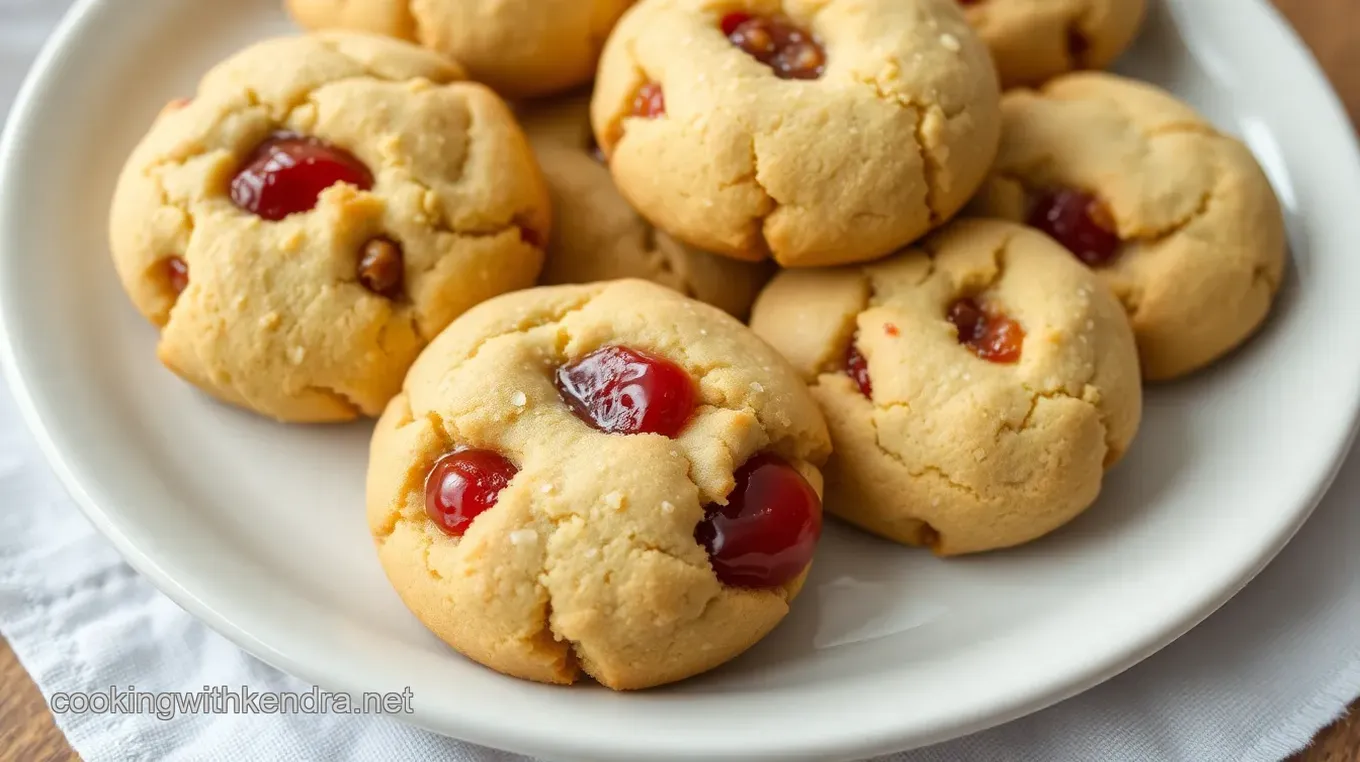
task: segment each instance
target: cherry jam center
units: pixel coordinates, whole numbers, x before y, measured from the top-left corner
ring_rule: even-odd
[[[1098,267],[1109,263],[1118,253],[1122,242],[1117,234],[1115,221],[1107,205],[1095,195],[1074,189],[1059,189],[1043,193],[1036,199],[1027,223],[1051,236],[1089,266]]]
[[[844,360],[846,372],[855,383],[866,398],[872,398],[872,382],[870,378],[867,361],[857,348],[857,337],[851,341]]]
[[[558,369],[556,381],[560,394],[579,418],[600,431],[622,434],[652,433],[674,438],[690,420],[696,405],[696,391],[693,381],[683,369],[666,359],[620,346],[606,346]]]
[[[794,580],[811,562],[821,530],[820,500],[808,481],[782,458],[768,454],[759,454],[751,459],[735,473],[736,485],[726,506],[711,505],[706,508],[706,516],[696,527],[695,538],[708,552],[711,564],[720,581],[730,586],[764,588],[780,586]]]
[[[735,12],[722,17],[720,26],[724,34],[732,44],[772,69],[777,76],[783,79],[811,80],[820,77],[825,70],[826,58],[824,47],[809,33],[786,19]]]
[[[661,85],[654,82],[647,82],[640,87],[634,95],[630,111],[630,116],[652,119],[665,115],[666,111],[664,93]]]
[[[182,257],[172,256],[163,260],[164,275],[169,286],[176,295],[180,294],[187,288],[189,281],[189,271],[187,263]]]
[[[251,153],[231,180],[230,194],[234,204],[267,220],[276,221],[293,214],[313,209],[321,192],[337,183],[348,183],[362,190],[371,190],[374,179],[366,166],[348,152],[315,138],[287,132],[279,132],[270,136]]]
[[[495,505],[500,493],[517,473],[517,468],[504,457],[493,451],[481,449],[463,449],[442,456],[434,465],[427,476],[425,484],[426,514],[448,535],[461,537],[476,517]]]
[[[1020,324],[997,311],[985,308],[969,297],[953,303],[948,309],[947,319],[958,328],[958,340],[980,358],[1000,364],[1014,363],[1020,359],[1025,334]]]

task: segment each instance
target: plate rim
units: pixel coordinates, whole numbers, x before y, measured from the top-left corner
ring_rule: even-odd
[[[932,733],[885,730],[875,733],[851,732],[840,738],[800,739],[797,749],[775,738],[768,749],[742,758],[780,759],[803,758],[848,758],[899,751],[957,738],[1018,719],[1086,691],[1131,668],[1184,635],[1230,600],[1278,555],[1308,519],[1336,479],[1360,427],[1360,389],[1351,389],[1344,431],[1309,494],[1299,496],[1305,503],[1250,567],[1231,580],[1225,580],[1190,611],[1161,627],[1148,629],[1141,638],[1122,649],[1109,649],[1094,663],[1022,694],[1007,697],[1011,709],[959,720]],[[372,687],[293,658],[240,626],[170,574],[153,555],[137,545],[87,491],[84,483],[95,475],[78,473],[57,445],[36,398],[15,345],[7,309],[0,305],[0,367],[24,422],[59,481],[89,521],[108,538],[123,559],[163,594],[238,647],[276,668],[320,686],[357,695]],[[46,87],[64,50],[85,35],[96,11],[115,0],[75,0],[44,44],[25,76],[0,136],[0,223],[10,205],[19,151],[36,124],[33,116],[40,109]],[[535,737],[521,726],[484,727],[434,722],[431,711],[393,718],[443,735],[454,733],[473,742],[540,756],[584,756],[624,760],[643,754],[656,759],[692,758],[707,751],[698,747],[625,746],[603,749],[571,739]],[[1326,116],[1348,126],[1344,139],[1350,166],[1360,168],[1360,143],[1332,83],[1295,30],[1268,0],[1248,0],[1241,9],[1263,14],[1280,35],[1280,43],[1292,50],[1319,89]],[[8,292],[8,270],[0,266],[0,293]],[[0,227],[0,257],[6,257],[8,234]]]

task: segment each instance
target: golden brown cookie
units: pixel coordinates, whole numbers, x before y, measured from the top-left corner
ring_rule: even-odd
[[[655,226],[698,248],[752,261],[771,257],[788,268],[854,262],[882,257],[944,222],[967,201],[990,166],[999,134],[998,85],[989,57],[953,0],[755,0],[743,3],[702,0],[643,0],[624,16],[606,46],[592,103],[592,123],[620,190]]]
[[[646,281],[626,280],[603,284],[536,288],[489,300],[455,321],[422,355],[376,427],[368,474],[368,517],[382,565],[402,600],[434,633],[465,655],[506,674],[543,682],[570,683],[587,674],[613,689],[635,689],[675,681],[715,667],[755,644],[783,618],[804,577],[820,528],[820,466],[830,450],[825,424],[804,384],[777,353],[726,313]]]
[[[534,283],[549,225],[547,192],[524,137],[503,101],[481,85],[461,81],[461,70],[429,51],[395,40],[354,34],[330,33],[268,40],[242,51],[207,73],[193,99],[170,104],[125,164],[111,205],[110,240],[116,269],[136,307],[161,330],[158,356],[172,371],[221,399],[285,421],[335,421],[380,413],[421,348],[453,318],[489,297]]]
[[[1165,380],[1183,376],[1221,357],[1251,336],[1265,318],[1282,279],[1286,242],[1282,210],[1264,173],[1247,147],[1217,130],[1185,104],[1153,86],[1106,74],[1087,73],[1063,76],[1037,91],[1019,90],[1007,94],[1003,104],[1005,127],[1001,154],[973,209],[979,214],[1029,222],[1057,238],[1097,272],[1125,305],[1134,327],[1146,380]]]
[[[1141,415],[1141,388],[1133,337],[1119,304],[1100,280],[1047,237],[1022,226],[991,220],[960,220],[925,240],[920,246],[870,266],[780,273],[761,295],[753,311],[752,328],[782,352],[810,384],[830,427],[835,454],[825,469],[827,511],[884,537],[950,555],[1010,547],[1038,538],[1071,520],[1096,501],[1105,471],[1122,456],[1136,433]]]
[[[960,0],[970,22],[988,46],[996,63],[1003,87],[1007,88],[1037,84],[1073,70],[1106,68],[1132,43],[1141,26],[1146,10],[1146,0]]]
[[[290,13],[299,24],[310,29],[342,28],[386,35],[418,43],[450,57],[466,66],[474,79],[484,82],[509,98],[534,97],[562,91],[591,80],[601,49],[614,23],[634,0],[285,0]]]
[[[639,278],[654,281],[744,319],[760,289],[773,273],[768,263],[748,263],[704,252],[679,242],[647,222],[619,194],[591,134],[587,97],[575,97],[536,106],[522,121],[547,181],[556,218],[540,283],[549,284],[585,283],[623,278]]]

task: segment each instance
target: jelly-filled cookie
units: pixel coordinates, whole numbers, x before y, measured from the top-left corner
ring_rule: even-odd
[[[284,421],[333,421],[380,413],[423,345],[465,309],[498,294],[532,285],[540,269],[549,224],[547,192],[528,145],[506,105],[485,86],[460,81],[461,71],[434,53],[395,40],[352,34],[330,33],[270,40],[248,48],[207,73],[193,99],[174,102],[163,111],[122,171],[112,203],[110,237],[115,266],[136,307],[162,330],[157,355],[171,370],[221,399]]]
[[[754,306],[752,328],[784,353],[807,380],[827,419],[836,453],[826,467],[826,510],[883,537],[953,555],[1014,546],[1042,536],[1076,517],[1096,500],[1105,471],[1123,455],[1135,434],[1141,417],[1141,389],[1134,339],[1119,303],[1089,270],[1048,238],[1026,227],[998,221],[966,220],[952,224],[913,249],[868,266],[817,271],[787,271],[775,277]]]
[[[606,284],[546,287],[501,296],[467,312],[434,341],[413,366],[403,388],[379,421],[371,445],[367,495],[369,521],[382,566],[406,605],[438,636],[465,655],[502,673],[543,682],[572,683],[585,674],[614,689],[635,689],[675,681],[715,667],[755,644],[783,618],[805,575],[821,529],[819,466],[830,451],[825,423],[805,386],[777,353],[729,315],[656,284],[626,279]]]
[[[965,8],[968,19],[990,49],[1004,88],[1033,85],[1074,70],[1104,68],[1114,61],[1132,42],[1141,26],[1146,10],[1146,0],[957,0]]]
[[[655,229],[620,196],[590,130],[587,98],[579,97],[536,106],[522,121],[547,181],[556,218],[540,283],[549,284],[583,283],[624,278],[640,278],[656,282],[718,307],[741,319],[747,315],[757,294],[773,272],[768,263],[750,263],[719,256],[690,247]]]
[[[788,268],[870,260],[890,253],[948,219],[967,201],[990,167],[999,137],[998,86],[991,60],[954,0],[643,0],[624,16],[606,46],[592,103],[592,124],[620,190],[655,226],[698,248],[752,261],[771,257]]]
[[[1027,222],[1050,234],[1096,271],[1122,301],[1132,321],[1146,380],[1165,380],[1185,375],[1212,362],[1250,337],[1266,318],[1282,278],[1287,249],[1282,211],[1269,182],[1248,147],[1218,131],[1186,105],[1150,85],[1106,74],[1073,74],[1054,80],[1038,91],[1018,90],[1007,94],[1003,104],[1005,127],[1000,157],[974,207],[977,213]]]
[[[615,21],[635,0],[286,0],[287,7],[298,24],[311,29],[341,28],[386,35],[418,43],[450,57],[467,67],[473,78],[487,84],[509,98],[534,97],[561,91],[589,81],[593,77],[600,51]]]

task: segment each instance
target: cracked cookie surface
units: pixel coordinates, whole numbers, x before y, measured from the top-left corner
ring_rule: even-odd
[[[435,54],[402,42],[358,34],[326,33],[269,40],[246,49],[208,72],[191,101],[172,103],[158,118],[123,168],[111,206],[110,239],[116,269],[135,306],[161,330],[157,355],[171,370],[220,399],[284,421],[331,421],[379,415],[423,345],[455,317],[484,299],[534,283],[543,256],[534,239],[548,234],[548,195],[527,143],[504,102],[483,86],[462,81],[462,71]],[[371,191],[341,181],[320,192],[313,208],[270,222],[233,203],[232,178],[262,142],[282,131],[296,132],[342,150],[364,165],[372,177]],[[361,257],[374,240],[402,257],[382,273],[401,284],[384,295],[361,283]],[[166,263],[173,257],[182,269],[167,277]]]
[[[823,419],[805,386],[782,358],[741,324],[720,311],[650,282],[626,280],[603,284],[544,287],[498,297],[461,316],[425,350],[379,422],[371,444],[367,489],[368,518],[381,563],[402,600],[434,633],[465,655],[502,673],[543,682],[572,683],[585,673],[613,689],[636,689],[678,680],[718,666],[755,644],[783,618],[807,571],[781,588],[749,589],[720,584],[694,532],[708,504],[725,502],[734,489],[736,469],[758,453],[774,453],[792,465],[817,489],[830,444]],[[653,434],[609,435],[587,425],[563,402],[553,380],[556,367],[611,344],[668,358],[696,382],[699,407],[675,439]],[[442,532],[426,514],[424,481],[435,460],[457,446],[497,451],[519,468],[492,508],[478,516],[460,538]]]
[[[1134,41],[1146,12],[1146,0],[974,0],[964,3],[968,19],[990,49],[1004,88],[1041,84],[1048,79],[1076,70],[1104,68],[1113,62]]]
[[[1084,73],[1061,77],[1037,91],[1019,90],[1008,93],[1003,101],[1004,129],[1000,158],[972,208],[980,214],[1024,221],[1033,194],[1055,187],[1069,187],[1095,194],[1105,205],[1122,246],[1111,261],[1095,270],[1126,306],[1138,343],[1144,377],[1150,380],[1171,380],[1203,367],[1248,339],[1265,320],[1282,279],[1287,252],[1282,210],[1268,180],[1250,150],[1239,141],[1221,133],[1188,106],[1150,85],[1106,74]]]
[[[1071,520],[1095,502],[1105,471],[1123,455],[1136,433],[1141,415],[1141,389],[1133,337],[1119,304],[1093,274],[1050,239],[1028,228],[995,220],[961,220],[926,239],[919,246],[876,264],[819,271],[787,271],[777,276],[757,300],[751,327],[783,353],[808,382],[827,419],[836,452],[825,468],[827,511],[884,537],[949,555],[1009,547],[1038,538]],[[1017,322],[1025,333],[1018,361],[1006,364],[984,360],[961,343],[958,330],[947,318],[952,305],[971,297]],[[867,396],[846,371],[845,357],[852,343],[865,364],[872,389]]]
[[[535,151],[549,187],[556,218],[540,282],[552,285],[636,278],[657,282],[744,319],[756,295],[772,273],[767,263],[748,263],[704,252],[684,244],[656,229],[635,211],[618,192],[607,168],[593,152],[587,97],[581,96],[535,106],[523,119],[524,128]]]
[[[288,11],[299,24],[310,29],[347,29],[385,35],[418,43],[452,58],[467,68],[475,80],[485,83],[509,98],[535,97],[563,91],[592,79],[602,46],[616,20],[635,0],[287,0]]]
[[[605,47],[592,103],[592,124],[620,190],[657,227],[698,248],[744,259],[772,258],[789,268],[866,261],[889,254],[946,220],[961,207],[983,179],[994,156],[999,134],[998,87],[990,57],[953,0],[643,0],[624,16]],[[723,32],[724,18],[737,11],[763,17],[785,17],[819,41],[825,52],[825,68],[815,80],[780,79],[772,68],[733,44]],[[665,110],[653,119],[630,116],[636,97],[650,82]]]

